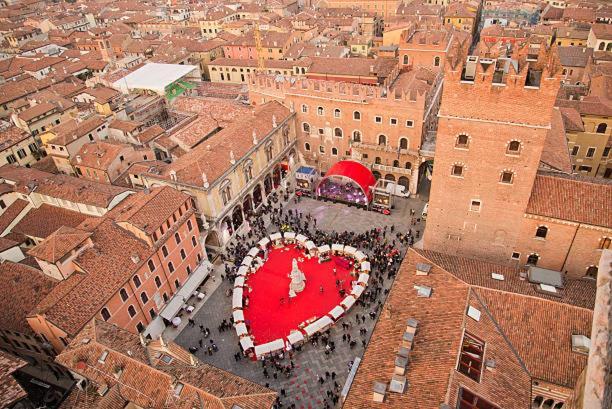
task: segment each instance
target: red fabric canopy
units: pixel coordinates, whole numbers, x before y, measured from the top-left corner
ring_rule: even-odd
[[[322,181],[331,176],[341,176],[349,178],[361,188],[368,199],[371,199],[371,193],[370,188],[376,184],[376,178],[368,168],[361,164],[361,163],[349,160],[344,160],[336,163],[329,169]]]

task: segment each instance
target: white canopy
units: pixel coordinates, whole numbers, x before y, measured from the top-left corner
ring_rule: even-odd
[[[245,351],[249,349],[254,347],[254,345],[252,339],[249,337],[244,337],[240,339],[240,344]]]
[[[336,320],[345,312],[343,308],[342,307],[338,305],[339,306],[335,306],[329,313],[334,320]]]
[[[282,238],[282,236],[280,232],[277,232],[270,235],[270,239],[273,241],[281,240]]]
[[[263,237],[258,243],[259,246],[263,249],[265,249],[268,244],[270,243],[270,239],[266,237]]]
[[[243,259],[242,264],[244,266],[246,266],[251,267],[253,259],[251,256],[248,255]]]
[[[197,288],[209,274],[210,268],[210,264],[201,264],[188,278],[179,291],[175,294],[161,311],[160,316],[167,320],[172,320],[184,305],[186,300],[188,300]]]
[[[243,322],[244,320],[244,314],[242,310],[237,310],[232,313],[234,322],[238,323],[239,322]]]
[[[363,292],[365,289],[365,287],[358,285],[357,285],[353,287],[351,294],[352,295],[356,298],[360,297],[360,296]]]
[[[254,257],[252,258],[256,257],[260,250],[259,248],[255,247],[254,247],[249,250],[248,255],[249,256]]]
[[[366,261],[365,261],[361,263],[361,270],[365,272],[366,271],[371,271],[371,269],[370,262]]]
[[[284,234],[284,238],[287,239],[295,239],[296,237],[296,233],[292,232],[285,232]]]
[[[309,251],[316,248],[316,246],[313,241],[308,240],[305,244],[306,249]]]
[[[287,337],[287,341],[292,345],[294,345],[300,342],[304,341],[304,335],[299,331],[294,331],[289,335]]]
[[[246,276],[249,270],[249,267],[242,265],[244,266],[239,267],[238,270],[237,275],[240,276]]]
[[[345,246],[344,249],[345,254],[352,256],[356,255],[357,249],[351,246]]]
[[[248,331],[246,326],[244,323],[240,323],[235,326],[235,327],[238,337],[241,337],[245,335],[248,335]]]
[[[235,288],[239,287],[243,287],[245,283],[245,277],[243,276],[239,276],[235,279],[234,286]]]
[[[335,251],[342,252],[344,248],[344,245],[335,243],[333,244],[332,245],[332,250]]]
[[[358,282],[359,283],[367,284],[369,279],[369,274],[363,273],[362,273],[359,275]]]
[[[366,260],[367,258],[367,257],[363,252],[359,251],[357,251],[354,256],[357,260],[357,261],[362,262]]]
[[[319,253],[323,253],[331,251],[329,245],[325,244],[326,245],[319,246],[318,249]]]
[[[242,288],[236,288],[233,290],[232,303],[232,307],[235,308],[242,308],[242,298],[243,292]]]
[[[325,316],[305,327],[304,330],[308,336],[310,336],[319,331],[321,331],[333,324],[333,320],[329,317]]]
[[[263,344],[255,346],[255,353],[258,357],[262,355],[281,350],[285,347],[283,339],[276,339],[276,340]]]
[[[301,234],[298,234],[296,237],[296,241],[302,244],[303,246],[308,240],[309,239],[305,236]]]
[[[355,297],[352,295],[348,295],[340,304],[347,310],[351,308],[355,302]]]

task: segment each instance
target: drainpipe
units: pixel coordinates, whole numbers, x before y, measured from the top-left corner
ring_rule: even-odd
[[[564,272],[565,270],[565,266],[571,250],[573,246],[578,230],[579,229],[581,225],[579,223],[578,226],[577,226],[571,242],[565,257],[564,260],[561,271]]]

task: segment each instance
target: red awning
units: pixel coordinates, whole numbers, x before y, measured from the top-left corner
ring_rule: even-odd
[[[342,176],[350,179],[360,187],[367,198],[371,199],[371,193],[370,188],[376,184],[376,178],[368,168],[361,164],[361,163],[349,160],[343,160],[345,161],[340,161],[334,164],[325,175],[322,181],[332,176]]]

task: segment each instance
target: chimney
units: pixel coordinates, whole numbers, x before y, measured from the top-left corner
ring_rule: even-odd
[[[385,401],[384,400],[386,392],[387,385],[385,383],[381,382],[375,382],[373,388],[373,401],[381,403]]]
[[[232,149],[230,152],[230,162],[233,166],[236,162],[235,157]]]
[[[274,114],[272,117],[272,124],[273,128],[276,128],[277,126],[276,117]]]
[[[76,155],[76,159],[77,163],[80,163],[78,164],[82,163],[82,157],[80,155]]]
[[[207,189],[209,187],[209,183],[207,179],[207,176],[205,172],[202,172],[202,177],[203,187]]]
[[[252,137],[254,146],[255,145],[259,144],[258,143],[256,131],[253,128]]]
[[[171,180],[176,182],[177,180],[177,175],[175,170],[171,170],[169,173],[170,178]]]

